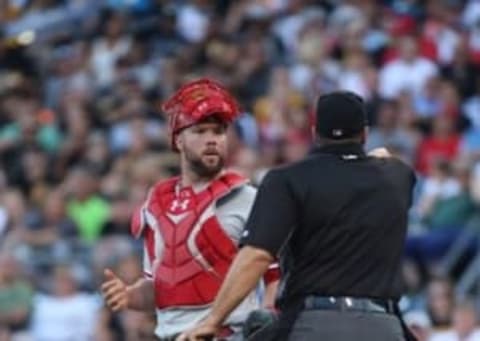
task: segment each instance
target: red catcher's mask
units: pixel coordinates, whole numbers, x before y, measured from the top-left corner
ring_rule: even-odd
[[[214,115],[227,124],[231,123],[240,113],[238,104],[229,92],[219,83],[210,79],[204,78],[190,82],[184,85],[163,104],[162,109],[167,115],[169,120],[170,138],[171,145],[174,150],[178,151],[175,145],[175,137],[180,131],[197,123],[212,115]]]

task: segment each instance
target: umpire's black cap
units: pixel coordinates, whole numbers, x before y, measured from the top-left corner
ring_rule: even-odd
[[[331,139],[339,140],[346,139],[358,136],[368,124],[367,119],[367,113],[364,101],[361,97],[352,92],[346,91],[337,91],[322,95],[318,99],[316,109],[316,131],[319,136]]]

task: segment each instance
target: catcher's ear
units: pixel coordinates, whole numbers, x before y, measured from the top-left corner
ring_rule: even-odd
[[[179,150],[177,151],[182,151],[184,143],[183,136],[182,132],[179,133],[174,136],[174,137],[173,141],[175,149]]]

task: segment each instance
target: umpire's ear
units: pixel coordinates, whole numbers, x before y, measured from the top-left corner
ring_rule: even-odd
[[[361,139],[361,143],[364,144],[366,143],[368,137],[369,131],[369,127],[367,126],[365,126],[362,132],[360,137]]]

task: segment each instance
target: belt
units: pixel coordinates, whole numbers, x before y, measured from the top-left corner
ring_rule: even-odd
[[[233,329],[228,326],[224,326],[218,333],[215,337],[215,341],[216,340],[220,340],[219,341],[223,340],[234,334],[234,333]],[[181,333],[179,333],[172,336],[164,337],[160,337],[162,338],[157,337],[157,341],[175,341],[176,339],[180,334]],[[204,340],[206,341],[213,340],[214,338],[210,338],[206,337]]]
[[[364,298],[345,297],[323,296],[316,296],[310,295],[304,301],[304,310],[324,310],[347,311],[378,313],[384,313],[395,314],[395,302],[392,300],[387,300]]]
[[[181,334],[174,334],[176,335],[165,337],[160,337],[162,338],[158,337],[156,339],[156,341],[175,341],[175,339]]]
[[[173,335],[172,336],[160,337],[157,336],[155,339],[157,341],[175,341],[175,339],[181,334],[179,333]]]

